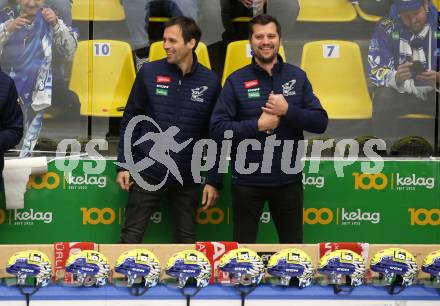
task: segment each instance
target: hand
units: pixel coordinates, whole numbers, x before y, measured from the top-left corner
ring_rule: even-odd
[[[27,17],[27,15],[22,15],[16,18],[17,19],[11,20],[6,22],[6,28],[7,32],[12,33],[22,28],[27,25],[31,24],[31,22]]]
[[[277,128],[281,119],[278,116],[270,114],[264,111],[263,111],[258,120],[258,130],[262,132],[265,132],[273,130]]]
[[[279,94],[275,94],[271,93],[267,102],[265,106],[265,107],[262,108],[264,112],[274,115],[280,116],[284,116],[287,112],[288,108],[288,104],[283,95]]]
[[[416,79],[428,83],[435,84],[436,81],[438,84],[440,77],[440,72],[432,71],[434,70],[428,70],[430,71],[426,71],[416,76]]]
[[[54,26],[58,23],[58,18],[54,11],[50,8],[43,8],[42,11],[42,15],[45,21],[51,25]]]
[[[219,196],[219,192],[218,192],[217,188],[214,187],[208,184],[206,184],[203,190],[202,199],[202,210],[204,211],[215,205],[216,202]]]
[[[396,84],[399,86],[401,86],[405,80],[409,79],[412,77],[411,70],[411,66],[414,64],[411,62],[406,62],[398,66],[395,77]]]
[[[121,171],[117,173],[116,183],[119,184],[122,190],[128,191],[129,189],[133,183],[134,182],[130,182],[130,176],[129,171]]]

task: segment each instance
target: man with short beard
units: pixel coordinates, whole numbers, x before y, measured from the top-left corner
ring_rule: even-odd
[[[295,160],[297,156],[298,142],[304,139],[303,131],[322,133],[326,130],[328,119],[326,112],[315,95],[304,71],[297,67],[286,63],[278,54],[281,37],[281,28],[277,20],[269,15],[259,15],[251,20],[249,27],[249,40],[254,54],[251,64],[231,74],[226,82],[214,109],[210,126],[211,134],[217,139],[222,139],[225,131],[231,130],[233,134],[231,155],[232,175],[233,240],[242,243],[256,243],[259,221],[266,201],[268,201],[271,214],[274,220],[281,243],[302,243],[302,229],[303,199],[302,172],[296,169]],[[285,158],[283,150],[291,150],[290,158]],[[241,145],[242,140],[252,144],[251,148]],[[267,142],[271,142],[272,146],[266,151]],[[249,171],[252,165],[255,171]]]

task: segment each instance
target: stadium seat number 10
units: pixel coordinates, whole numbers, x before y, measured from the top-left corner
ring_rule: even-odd
[[[111,48],[109,43],[94,43],[94,56],[110,56],[110,54]]]

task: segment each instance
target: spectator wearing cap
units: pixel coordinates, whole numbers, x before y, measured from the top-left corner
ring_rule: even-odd
[[[378,24],[372,36],[369,47],[368,60],[369,67],[368,71],[370,79],[375,87],[374,94],[373,122],[375,134],[383,136],[385,131],[390,138],[406,135],[430,136],[420,134],[433,133],[434,129],[434,120],[425,119],[421,120],[414,120],[410,123],[405,121],[409,114],[417,114],[418,117],[429,118],[435,114],[435,91],[438,85],[439,75],[437,64],[438,57],[437,40],[437,9],[427,0],[394,0],[388,16],[382,19]]]

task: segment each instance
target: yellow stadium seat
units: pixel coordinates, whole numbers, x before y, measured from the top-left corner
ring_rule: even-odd
[[[433,3],[434,5],[437,9],[438,10],[440,6],[440,0],[433,0]]]
[[[168,17],[149,17],[149,22],[162,23],[168,22],[167,21],[171,18]]]
[[[364,12],[361,8],[358,3],[353,3],[354,7],[358,15],[363,19],[367,21],[373,22],[377,22],[383,17],[381,16],[371,15]]]
[[[348,22],[353,21],[356,17],[356,12],[352,5],[350,1],[344,0],[299,0],[299,5],[300,9],[297,21],[314,22]]]
[[[231,20],[234,22],[251,22],[249,21],[253,18],[251,17],[241,16],[243,17],[237,17]]]
[[[431,120],[435,118],[434,116],[425,114],[407,114],[402,116],[399,118],[410,119],[427,119]]]
[[[113,117],[121,117],[123,113],[129,94],[135,78],[135,70],[130,45],[124,42],[107,40],[80,41],[73,61],[71,78],[69,88],[78,95],[81,105],[80,111],[81,115],[90,116]]]
[[[330,119],[368,119],[372,117],[372,102],[368,90],[363,65],[360,48],[355,42],[328,40],[310,42],[304,45],[301,62],[301,68],[306,71],[312,85],[315,93],[328,113]]]
[[[252,52],[250,44],[248,40],[242,40],[229,43],[227,49],[226,54],[223,74],[222,79],[222,84],[223,86],[228,76],[235,71],[251,63],[252,56]],[[283,46],[281,46],[279,52],[279,53],[285,61],[285,54]]]
[[[165,58],[166,56],[165,50],[163,48],[163,43],[164,42],[161,41],[151,44],[149,54],[149,60],[152,61],[159,60]],[[203,42],[199,42],[199,43],[196,49],[196,52],[199,63],[210,69],[211,69],[210,61],[207,46]]]
[[[72,6],[72,16],[73,20],[86,21],[118,21],[125,20],[125,14],[122,6],[119,0],[74,0]]]

